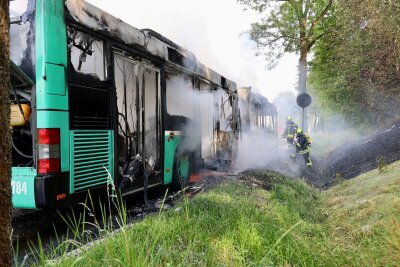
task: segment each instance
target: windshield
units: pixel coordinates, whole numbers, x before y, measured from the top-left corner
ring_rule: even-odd
[[[33,80],[35,80],[35,29],[34,25],[35,15],[35,0],[15,0],[10,2],[9,8],[10,16],[10,56],[12,61],[18,66]]]

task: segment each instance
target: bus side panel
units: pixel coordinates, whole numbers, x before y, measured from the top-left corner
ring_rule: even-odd
[[[36,169],[29,167],[12,167],[12,178],[11,182],[12,188],[12,203],[14,208],[32,209],[36,208],[35,201],[34,186],[34,182],[36,174]]]
[[[169,184],[172,182],[173,167],[174,159],[177,147],[178,147],[181,141],[182,136],[176,135],[175,134],[172,138],[171,135],[171,131],[165,131],[165,141],[164,170],[164,185]]]
[[[66,88],[65,72],[67,64],[67,51],[66,28],[64,17],[64,1],[60,0],[36,0],[36,55],[37,65],[36,63],[37,98],[36,109],[68,110],[68,94]]]
[[[36,98],[37,120],[37,128],[60,128],[61,170],[63,172],[69,171],[69,123],[68,100],[68,92],[66,89],[66,78],[65,71],[67,64],[67,51],[66,28],[64,17],[64,1],[60,0],[36,0],[36,57],[37,61],[36,68]]]
[[[68,175],[69,167],[69,125],[68,102],[68,94],[66,88],[65,72],[67,59],[66,25],[64,19],[64,0],[36,0],[36,34],[35,39],[36,49],[36,94],[34,98],[37,101],[32,103],[37,111],[37,128],[60,128],[61,140],[60,146],[61,158],[61,173],[43,176],[37,176],[37,171],[33,168],[14,167],[12,170],[13,194],[13,204],[15,208],[29,208],[46,207],[51,205],[50,201],[54,201],[53,195],[57,193],[50,190],[56,185],[63,193],[68,193],[68,187],[62,185],[67,184],[58,177]]]

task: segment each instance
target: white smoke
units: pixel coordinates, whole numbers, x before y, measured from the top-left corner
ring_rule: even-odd
[[[188,79],[185,75],[177,74],[179,75],[168,75],[167,82],[166,96],[167,112],[166,130],[182,130],[184,135],[184,140],[181,146],[183,150],[196,153],[207,162],[214,156],[216,152],[215,133],[214,131],[218,121],[220,130],[224,132],[231,132],[232,115],[234,110],[230,105],[229,95],[223,90],[214,90],[211,85],[204,83],[200,83],[200,88],[193,89],[192,79]]]
[[[294,146],[288,146],[286,140],[278,136],[278,138],[272,134],[268,134],[265,130],[255,129],[254,129],[244,133],[239,143],[239,152],[237,160],[234,166],[234,168],[238,170],[255,169],[266,169],[279,172],[282,172],[290,175],[297,176],[304,167],[303,158],[298,156],[298,160],[294,161],[290,158],[290,154],[293,154],[294,150]]]
[[[308,116],[308,133],[311,138],[311,157],[317,160],[321,160],[327,156],[335,149],[343,144],[350,143],[360,138],[363,134],[361,130],[355,128],[348,123],[342,115],[323,109],[317,97],[313,95],[313,102],[309,108],[307,108]],[[278,112],[278,133],[280,137],[283,134],[285,127],[287,116],[291,116],[296,124],[301,127],[302,109],[297,106],[296,101],[296,96],[290,92],[283,92],[274,99],[274,104],[276,105]],[[317,106],[321,107],[318,109],[314,108]]]
[[[200,92],[194,90],[192,82],[183,75],[170,75],[167,80],[167,95],[166,99],[168,116],[177,116],[173,118],[174,122],[182,125],[180,126],[174,126],[170,129],[165,130],[174,130],[178,127],[183,131],[184,136],[184,140],[180,147],[182,150],[192,152],[200,149],[201,135],[202,128],[201,127],[201,114],[199,114],[199,105],[197,104],[200,100]]]
[[[249,85],[255,88],[259,88],[261,93],[271,99],[280,91],[290,90],[294,91],[294,85],[297,79],[297,55],[285,55],[281,60],[279,65],[274,70],[266,71],[264,59],[255,57],[254,43],[249,40],[248,34],[242,34],[250,29],[250,25],[260,19],[260,15],[253,11],[243,11],[243,6],[231,0],[220,0],[216,1],[210,0],[199,1],[191,0],[150,1],[96,0],[88,0],[90,2],[139,29],[151,28],[194,53],[199,61],[210,67],[227,78],[234,81],[240,86],[245,86]]]

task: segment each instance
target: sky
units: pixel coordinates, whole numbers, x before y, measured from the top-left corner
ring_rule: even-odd
[[[199,61],[215,70],[229,79],[235,81],[238,86],[250,86],[271,100],[280,92],[285,91],[295,92],[295,86],[297,79],[297,56],[292,54],[283,57],[277,67],[272,70],[266,70],[264,58],[255,56],[254,44],[245,33],[250,29],[250,24],[259,20],[260,16],[256,12],[243,10],[244,6],[237,4],[235,0],[148,0],[144,1],[130,0],[89,0],[89,2],[139,29],[149,28],[154,30],[193,52]]]

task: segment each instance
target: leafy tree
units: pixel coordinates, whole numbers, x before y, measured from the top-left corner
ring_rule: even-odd
[[[11,165],[10,156],[11,152],[9,123],[10,117],[9,113],[10,105],[8,90],[9,86],[9,63],[9,23],[8,8],[9,4],[8,0],[1,0],[0,3],[0,157],[0,206],[1,210],[0,223],[0,266],[11,266],[11,260],[10,226],[11,222],[11,194],[10,175]]]
[[[311,88],[321,101],[321,108],[328,108],[344,115],[346,119],[354,124],[380,127],[399,119],[400,100],[398,96],[400,92],[400,15],[400,2],[388,0],[383,1],[377,0],[364,1],[360,0],[337,0],[333,19],[334,23],[330,33],[314,47],[314,58],[311,64],[311,70],[309,80]]]
[[[299,68],[298,89],[300,93],[306,92],[307,70],[307,58],[313,45],[326,34],[327,25],[331,16],[331,11],[333,4],[333,0],[238,0],[238,2],[264,15],[260,22],[251,24],[250,38],[256,42],[259,54],[264,55],[269,63],[268,67],[274,67],[281,56],[286,52],[290,53],[294,52],[300,54],[299,63]],[[307,124],[307,117],[305,117],[305,127]]]

